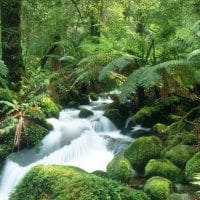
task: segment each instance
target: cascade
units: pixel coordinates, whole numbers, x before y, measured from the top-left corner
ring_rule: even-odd
[[[103,116],[103,109],[97,110],[102,107],[101,105],[112,102],[111,99],[105,99],[101,98],[95,102],[91,102],[89,106],[81,106],[81,108],[86,108],[92,110],[94,114],[93,116],[86,119],[77,118],[80,110],[67,109],[60,112],[59,119],[52,118],[47,120],[53,125],[53,130],[48,135],[44,137],[41,143],[40,151],[38,152],[33,149],[20,151],[12,154],[8,157],[1,175],[0,186],[0,200],[7,200],[13,189],[31,168],[37,165],[50,165],[54,164],[59,165],[70,165],[79,167],[89,172],[97,170],[101,170],[105,171],[107,164],[111,161],[114,156],[114,146],[109,143],[110,139],[124,143],[130,142],[132,138],[120,134],[120,132],[110,120]]]

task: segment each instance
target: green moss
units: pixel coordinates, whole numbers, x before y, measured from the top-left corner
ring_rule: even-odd
[[[49,130],[40,125],[33,122],[31,122],[29,121],[25,129],[25,133],[26,135],[22,137],[22,142],[26,143],[27,140],[29,145],[30,146],[38,146],[40,143],[42,138],[49,133]],[[25,143],[24,146],[26,145]]]
[[[165,140],[168,136],[167,131],[166,133],[167,125],[159,123],[158,123],[153,126],[153,130],[154,134],[160,138],[164,139]]]
[[[178,166],[180,167],[184,167],[184,166],[189,159],[194,155],[196,151],[195,152],[194,148],[188,145],[178,145],[174,147],[173,147],[168,151],[164,154],[164,158],[166,158],[173,162],[174,163]]]
[[[115,157],[107,166],[107,172],[109,177],[116,180],[127,183],[129,181],[132,174],[132,168],[130,163],[126,158],[122,157]]]
[[[171,147],[175,146],[179,144],[192,145],[196,145],[198,142],[197,136],[191,133],[187,132],[183,132],[181,133],[177,133],[174,135],[170,135],[167,140],[166,143],[166,145]]]
[[[196,145],[198,143],[198,139],[196,135],[191,133],[183,133],[184,135],[182,139],[182,144],[189,145]]]
[[[93,113],[93,112],[89,110],[85,109],[81,109],[79,114],[79,118],[86,118],[94,114]]]
[[[172,184],[169,180],[162,177],[151,177],[146,183],[144,187],[144,191],[150,196],[152,200],[168,200],[170,199],[170,195],[172,190]]]
[[[25,112],[25,115],[29,117],[29,118],[38,119],[44,119],[45,117],[45,115],[39,107],[28,107]]]
[[[169,114],[168,116],[172,123],[173,121],[173,123],[176,122],[177,122],[181,120],[183,118],[181,116],[172,114]]]
[[[1,122],[0,125],[0,142],[3,144],[13,145],[14,139],[16,128],[18,121],[17,119],[13,118],[12,119],[8,119]]]
[[[4,163],[4,162],[9,154],[12,152],[12,149],[10,145],[1,144],[0,147],[0,169],[3,167]]]
[[[89,174],[77,168],[72,167],[56,166],[36,166],[28,173],[17,187],[13,194],[11,195],[10,200],[36,200],[34,199],[41,200],[45,199],[64,200],[104,200],[108,199],[119,200],[149,200],[148,196],[142,192],[130,189],[124,186],[117,182],[99,177],[92,174]]]
[[[97,176],[104,178],[108,178],[108,174],[106,172],[99,170],[97,170],[91,173]]]
[[[167,178],[173,181],[174,180],[178,177],[180,171],[178,167],[168,160],[166,159],[153,159],[149,161],[145,168],[145,175],[149,177],[155,176],[159,176]]]
[[[200,152],[196,153],[186,164],[185,171],[185,176],[188,181],[193,181],[193,176],[194,178],[195,173],[200,173]]]
[[[96,93],[92,92],[90,92],[89,95],[92,101],[97,101],[98,99],[98,97]]]
[[[137,124],[139,123],[139,124],[143,123],[143,122],[147,117],[151,117],[152,113],[158,112],[159,110],[159,108],[157,107],[150,107],[146,106],[144,107],[137,112],[132,118],[132,121]]]
[[[138,171],[143,171],[145,166],[148,162],[151,159],[158,158],[160,157],[160,153],[163,147],[162,144],[161,140],[158,137],[154,136],[150,136],[148,137],[142,137],[135,140],[130,144],[126,150],[125,149],[124,155],[130,162],[133,168],[134,169]]]
[[[40,105],[42,109],[42,110],[46,116],[47,117],[58,117],[59,115],[59,109],[57,105],[48,97],[44,97],[43,99],[42,97],[41,104],[42,105]]]
[[[107,109],[104,114],[104,116],[108,118],[119,128],[123,127],[124,125],[124,119],[122,115],[121,115],[119,110],[117,109]]]

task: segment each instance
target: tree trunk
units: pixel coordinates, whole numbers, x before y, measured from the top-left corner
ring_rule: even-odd
[[[20,18],[20,14],[22,2],[21,0],[1,0],[1,9],[2,41],[2,59],[9,69],[9,77],[8,77],[10,89],[19,90],[20,84],[21,76],[24,70],[23,60],[22,57],[21,38],[20,25],[21,21]]]

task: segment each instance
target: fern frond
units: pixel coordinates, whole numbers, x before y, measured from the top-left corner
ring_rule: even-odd
[[[15,109],[16,107],[16,105],[8,101],[2,101],[4,100],[0,101],[0,104],[2,104],[6,105]]]
[[[0,76],[2,77],[6,77],[8,74],[8,68],[7,67],[1,59],[0,61]]]
[[[126,67],[132,63],[136,62],[135,61],[135,57],[134,56],[130,56],[126,55],[127,56],[121,56],[115,59],[108,64],[100,71],[99,79],[101,82],[104,78],[105,79],[109,72],[111,72],[117,70],[121,71],[122,70]]]
[[[195,58],[195,57],[200,55],[200,49],[197,49],[188,54],[187,59],[189,60],[193,58]]]

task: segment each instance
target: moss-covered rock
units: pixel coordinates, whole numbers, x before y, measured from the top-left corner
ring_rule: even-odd
[[[170,195],[172,191],[172,183],[168,179],[161,177],[160,177],[156,176],[158,177],[153,177],[147,180],[147,181],[144,187],[144,191],[149,195],[152,200],[168,200],[170,199]]]
[[[184,135],[182,139],[182,144],[189,145],[196,145],[198,143],[198,139],[196,135],[192,133],[184,133]]]
[[[12,152],[12,149],[10,145],[2,144],[0,146],[0,170],[4,164],[4,162],[9,154]]]
[[[92,92],[90,92],[89,95],[92,101],[97,101],[98,99],[98,95],[96,93]]]
[[[22,137],[21,146],[24,147],[22,146],[26,147],[28,141],[28,143],[29,147],[38,146],[40,143],[43,137],[47,135],[49,133],[49,129],[46,128],[36,123],[29,121],[27,124],[26,128],[25,129],[25,135],[22,135]]]
[[[119,156],[121,157],[117,157],[113,158],[111,162],[107,165],[107,169],[108,177],[112,178],[113,179],[118,180],[122,182],[127,183],[129,181],[132,174],[132,168],[130,162],[125,157]]]
[[[195,134],[187,132],[181,132],[183,133],[178,133],[171,135],[169,135],[167,140],[166,143],[167,146],[171,147],[175,146],[179,144],[190,145],[196,145],[198,142],[197,136]]]
[[[166,140],[168,136],[168,135],[166,131],[167,127],[167,125],[159,123],[156,123],[153,127],[153,133],[160,138],[163,138],[161,139]]]
[[[154,106],[145,106],[135,113],[132,118],[132,122],[135,124],[141,124],[146,127],[151,127],[157,123],[168,123],[170,120],[170,118],[167,119],[166,115],[163,115],[164,112],[166,114],[171,112],[171,105],[178,103],[181,100],[177,97],[170,97],[166,99],[161,101]]]
[[[143,171],[145,167],[149,160],[157,158],[161,157],[160,156],[161,150],[163,149],[162,142],[158,137],[154,136],[150,136],[148,137],[142,137],[137,139],[132,142],[124,152],[124,156],[129,160],[133,168],[134,169],[138,171]]]
[[[65,200],[103,200],[107,199],[120,200],[149,200],[149,197],[144,193],[140,191],[130,189],[124,186],[117,182],[99,177],[92,174],[89,174],[77,168],[72,167],[56,166],[36,166],[28,173],[17,187],[13,194],[11,195],[10,200],[24,200],[35,199],[40,200],[44,199]]]
[[[50,99],[52,98],[47,97],[43,97],[41,100],[40,105],[42,109],[42,110],[46,116],[47,117],[57,117],[58,119],[59,115],[59,107]]]
[[[155,176],[159,176],[167,178],[173,181],[178,177],[180,171],[179,168],[170,161],[166,159],[153,159],[149,161],[145,168],[145,175],[149,177]]]
[[[196,152],[194,148],[188,145],[175,145],[177,146],[173,147],[164,154],[164,158],[166,158],[173,162],[174,163],[178,166],[183,168],[186,163],[195,153]]]
[[[193,180],[195,173],[200,173],[200,152],[196,153],[186,164],[185,169],[185,176],[188,181],[193,181]]]
[[[94,114],[93,112],[87,109],[81,109],[79,113],[79,118],[86,118]]]
[[[124,119],[122,115],[120,113],[118,109],[107,109],[104,114],[104,116],[108,118],[119,128],[123,127],[124,125]]]

